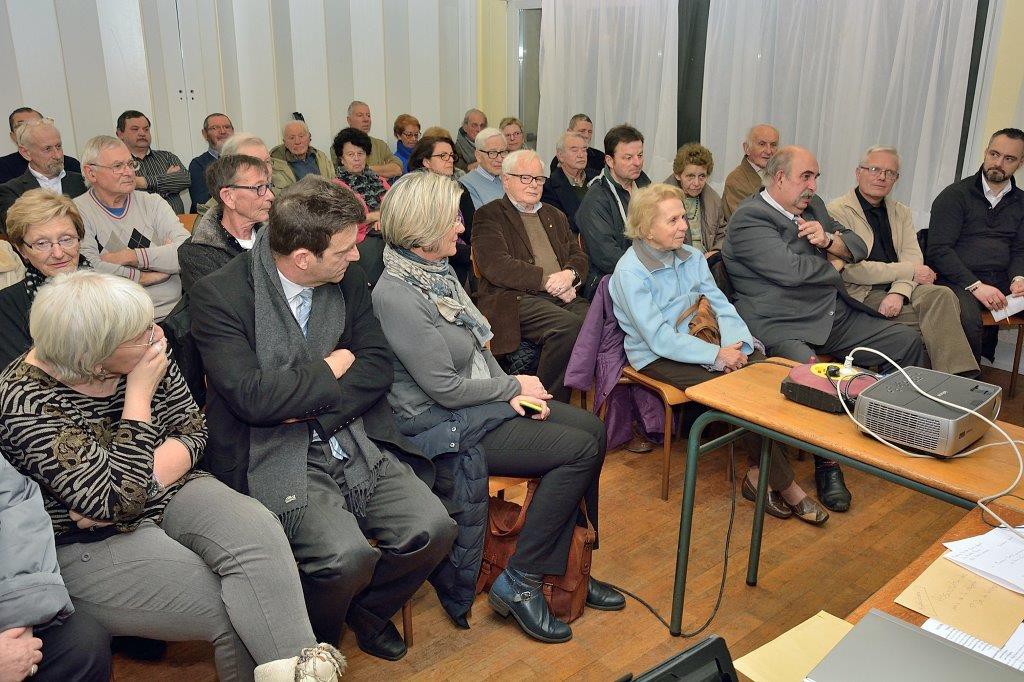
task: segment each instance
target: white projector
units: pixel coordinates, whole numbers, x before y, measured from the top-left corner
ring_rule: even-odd
[[[919,394],[901,373],[895,372],[860,392],[855,404],[854,415],[858,422],[888,441],[941,458],[951,457],[979,439],[989,428],[987,423],[974,415],[942,405]],[[953,404],[971,409],[993,421],[997,418],[1001,403],[1001,388],[995,385],[959,376],[917,367],[907,367],[906,372],[923,391]]]

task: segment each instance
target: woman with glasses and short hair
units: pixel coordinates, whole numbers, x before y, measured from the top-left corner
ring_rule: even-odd
[[[418,119],[409,114],[401,114],[395,120],[393,130],[396,140],[395,156],[401,161],[403,174],[409,171],[408,161],[420,137],[421,127]]]
[[[59,275],[40,288],[30,311],[33,348],[0,373],[0,449],[15,468],[38,484],[55,534],[61,575],[77,609],[93,617],[113,635],[132,635],[167,641],[203,640],[211,643],[220,680],[336,680],[345,663],[333,646],[317,644],[307,615],[296,566],[279,520],[257,501],[233,490],[195,468],[207,441],[205,418],[191,397],[176,365],[169,359],[162,330],[154,321],[154,304],[140,285],[122,278],[89,270]]]
[[[407,178],[414,173],[429,172],[455,179],[455,161],[457,160],[454,141],[448,135],[424,137],[418,142],[409,159]],[[460,190],[459,203],[459,212],[465,231],[457,238],[457,253],[448,260],[454,268],[460,282],[467,283],[472,275],[472,268],[470,248],[473,218],[475,209],[471,195],[461,183],[456,186]]]
[[[29,349],[32,344],[29,326],[29,311],[38,288],[55,275],[74,271],[80,267],[89,267],[89,262],[79,254],[80,241],[84,236],[84,225],[78,209],[70,198],[40,188],[26,192],[10,207],[6,223],[8,238],[25,264],[26,272],[24,279],[0,290],[0,369]]]
[[[498,128],[502,133],[506,139],[508,152],[510,153],[523,149],[531,149],[525,144],[526,140],[522,122],[517,117],[506,117],[500,121]]]
[[[222,155],[206,168],[206,182],[211,192],[212,206],[196,223],[189,239],[179,247],[178,255],[183,292],[187,293],[199,279],[217,270],[239,254],[252,248],[256,232],[266,224],[275,195],[270,184],[271,173],[264,161],[255,157],[242,154]]]

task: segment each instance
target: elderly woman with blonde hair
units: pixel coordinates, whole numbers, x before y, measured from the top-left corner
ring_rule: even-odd
[[[89,262],[78,252],[84,233],[84,224],[77,207],[69,197],[42,189],[35,189],[25,193],[12,205],[8,213],[6,226],[9,240],[24,263],[25,278],[0,290],[0,368],[7,366],[11,361],[28,350],[32,342],[29,327],[29,311],[38,288],[55,275],[76,270],[80,267],[89,267]]]
[[[625,353],[631,365],[650,377],[683,389],[764,359],[763,348],[756,342],[739,314],[718,287],[701,252],[685,243],[689,229],[684,206],[684,191],[666,184],[655,184],[634,192],[630,201],[625,234],[634,241],[616,265],[609,284],[615,315],[625,335]],[[799,487],[781,446],[774,448],[769,475],[768,513],[779,518],[797,517],[816,526],[828,520],[828,513]],[[748,457],[752,465],[742,485],[743,496],[753,501],[759,475],[755,450],[747,441]]]
[[[162,331],[154,322],[154,303],[140,285],[120,277],[83,270],[58,276],[39,289],[29,315],[33,348],[0,374],[0,449],[17,469],[40,486],[57,541],[57,556],[67,589],[78,609],[94,617],[112,634],[175,641],[200,639],[213,643],[218,677],[223,680],[291,680],[302,674],[321,674],[316,679],[336,679],[344,662],[333,646],[316,644],[306,612],[296,567],[279,521],[259,503],[195,469],[207,439],[206,424],[175,365],[169,361]]]
[[[543,642],[565,642],[573,635],[569,625],[551,615],[540,589],[544,574],[564,575],[572,535],[578,520],[581,501],[585,501],[586,516],[596,529],[598,517],[598,481],[605,454],[605,436],[602,423],[590,413],[552,400],[536,376],[506,376],[488,350],[491,328],[459,282],[447,260],[456,253],[457,238],[463,229],[458,216],[460,189],[451,179],[437,173],[418,173],[401,180],[384,199],[381,211],[385,271],[372,293],[375,311],[394,352],[395,379],[388,397],[401,430],[421,446],[429,457],[455,459],[455,475],[475,463],[481,464],[485,497],[487,474],[540,479],[514,553],[490,590],[489,601],[500,615],[512,615],[527,634]],[[625,599],[610,587],[591,578],[586,605],[602,610],[621,610]],[[467,594],[458,595],[444,606],[458,626],[469,627],[465,617],[474,595],[471,585]],[[461,534],[449,563],[475,576],[478,568],[458,563],[466,553]],[[460,483],[446,485],[458,507]]]

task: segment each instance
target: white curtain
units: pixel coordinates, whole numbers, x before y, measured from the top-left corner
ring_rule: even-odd
[[[542,7],[540,63],[540,95],[537,150],[546,161],[553,156],[555,143],[574,113],[587,113],[594,121],[593,147],[603,150],[603,136],[610,127],[627,122],[638,128],[645,137],[645,171],[653,180],[660,180],[669,174],[676,146],[677,63],[678,57],[678,0],[544,0]]]
[[[882,144],[898,147],[902,161],[901,177],[892,196],[912,207],[918,228],[926,228],[931,202],[941,189],[954,181],[978,0],[713,0],[709,15],[702,111],[702,142],[712,150],[716,162],[712,184],[719,189],[742,155],[741,143],[751,125],[769,121],[780,129],[782,143],[803,145],[816,154],[822,174],[817,192],[827,202],[851,189],[855,183],[853,171],[866,147]]]

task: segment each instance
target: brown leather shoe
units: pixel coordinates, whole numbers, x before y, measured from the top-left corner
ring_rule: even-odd
[[[819,526],[823,525],[828,519],[829,515],[825,508],[815,501],[810,496],[806,496],[799,504],[795,505],[786,504],[792,511],[793,515],[803,521],[812,525]]]
[[[792,516],[793,512],[779,493],[769,489],[766,500],[765,509],[768,514],[777,518],[786,519]],[[753,502],[756,500],[756,489],[750,482],[748,477],[744,474],[741,490],[742,496],[746,499]]]

